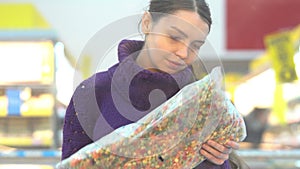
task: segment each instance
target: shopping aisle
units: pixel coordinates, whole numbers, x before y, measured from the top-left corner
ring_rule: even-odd
[[[251,169],[300,169],[300,149],[280,150],[259,150],[249,149],[247,150],[240,150],[239,149],[238,154],[244,159]]]
[[[0,168],[1,169],[55,169],[51,166],[47,165],[30,165],[18,164],[20,165],[14,164],[6,164],[2,165],[1,163]]]
[[[55,169],[55,165],[59,162],[61,154],[59,150],[17,150],[13,151],[0,151],[0,169]],[[273,150],[275,151],[267,150],[240,150],[236,152],[244,159],[251,169],[300,169],[300,149],[295,149],[293,150]]]
[[[0,153],[0,169],[50,169],[54,169],[56,163],[58,163],[60,159],[60,151],[56,150],[44,150],[40,149],[42,150],[22,150],[2,151]]]

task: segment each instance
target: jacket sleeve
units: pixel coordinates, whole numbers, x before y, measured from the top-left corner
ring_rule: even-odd
[[[92,143],[92,141],[88,135],[86,133],[82,127],[77,116],[78,115],[74,108],[73,99],[70,102],[66,111],[64,122],[63,130],[63,134],[62,153],[62,160],[66,159],[67,158],[73,154],[86,145]]]
[[[208,161],[209,160],[204,160],[204,161],[194,168],[192,169],[234,169],[232,168],[231,168],[229,160],[226,160],[222,165],[218,165],[214,164],[213,163]]]
[[[83,147],[93,142],[93,132],[95,125],[96,121],[98,118],[100,113],[99,109],[95,95],[94,76],[84,81],[77,87],[67,108],[64,121],[63,134],[62,155],[62,159],[66,158],[73,154]]]

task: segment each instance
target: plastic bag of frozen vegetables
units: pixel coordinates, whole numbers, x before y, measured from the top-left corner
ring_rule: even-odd
[[[209,139],[215,140],[220,143],[226,143],[230,138],[240,143],[246,136],[246,131],[244,121],[242,117],[226,96],[222,88],[222,76],[220,68],[218,67],[212,70],[212,72],[203,78],[184,87],[178,93],[135,123],[130,124],[119,128],[93,143],[86,146],[68,158],[57,164],[57,169],[79,169],[83,168],[96,169],[109,169],[111,168],[134,169],[162,168],[175,169],[193,168],[206,159],[199,152],[201,145]]]

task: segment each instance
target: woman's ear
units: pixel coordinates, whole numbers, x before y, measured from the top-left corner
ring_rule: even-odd
[[[147,10],[143,15],[141,25],[142,23],[142,31],[146,36],[151,30],[152,23],[152,19],[151,15]]]

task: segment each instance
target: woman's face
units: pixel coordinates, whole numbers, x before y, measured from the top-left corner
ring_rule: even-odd
[[[145,45],[138,58],[137,63],[144,68],[154,71],[161,71],[166,72],[172,74],[180,71],[184,69],[189,65],[193,63],[197,57],[198,52],[200,48],[204,43],[209,31],[209,27],[207,23],[203,21],[197,13],[190,11],[180,10],[171,15],[167,15],[161,18],[157,21],[153,22],[150,14],[148,13],[145,14],[142,21],[142,28],[144,33],[146,34]]]

